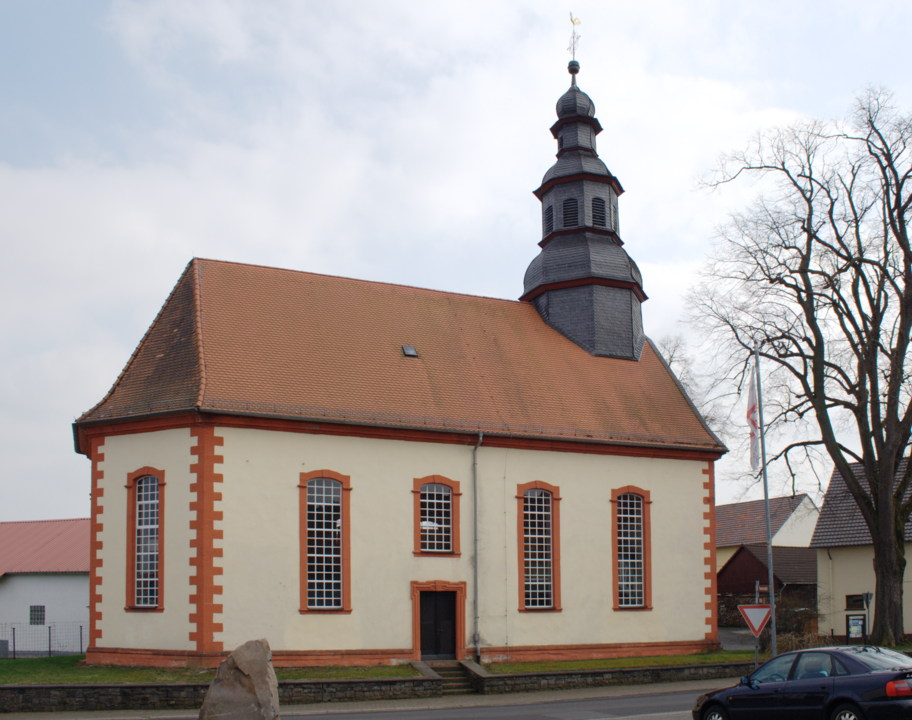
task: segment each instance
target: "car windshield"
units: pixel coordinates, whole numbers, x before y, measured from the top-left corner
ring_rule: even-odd
[[[887,670],[902,667],[912,667],[912,658],[898,652],[884,648],[869,646],[864,647],[850,648],[841,651],[858,661],[871,670]]]

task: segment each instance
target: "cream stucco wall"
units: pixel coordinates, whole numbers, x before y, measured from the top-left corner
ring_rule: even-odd
[[[96,646],[114,648],[193,649],[189,636],[190,593],[190,506],[191,498],[190,485],[194,477],[189,471],[193,459],[189,449],[197,443],[188,429],[176,429],[138,434],[107,437],[100,450],[105,457],[98,467],[104,474],[97,487],[104,492],[98,500],[103,512],[98,518],[103,527],[98,537],[103,546],[98,552],[101,601],[96,608],[102,612],[98,627],[103,634]],[[165,471],[164,536],[164,612],[129,612],[124,609],[129,603],[126,595],[127,475],[145,466]]]
[[[809,547],[819,514],[819,510],[810,498],[806,497],[802,502],[791,514],[773,538],[773,546],[800,547]]]
[[[873,567],[873,546],[855,546],[824,549],[818,549],[817,555],[818,581],[818,606],[821,613],[819,627],[822,632],[834,631],[838,636],[846,633],[845,620],[846,614],[859,614],[864,611],[846,611],[846,596],[875,592],[875,577]],[[904,604],[904,627],[912,627],[912,604],[907,600]],[[903,597],[909,598],[912,579],[907,568],[903,584]],[[906,557],[912,552],[912,543],[906,543]],[[873,621],[873,607],[869,612],[868,621]]]
[[[472,479],[472,445],[453,445],[225,428],[215,431],[224,438],[220,510],[224,513],[222,614],[215,618],[225,626],[216,636],[229,649],[253,637],[267,637],[275,650],[409,649],[412,643],[411,581],[467,582],[466,645],[471,645],[473,616]],[[482,448],[478,450],[481,644],[489,646],[626,643],[703,639],[707,629],[704,530],[706,463],[570,453]],[[352,611],[350,615],[300,614],[299,474],[325,468],[351,477]],[[518,595],[516,486],[537,479],[560,487],[561,496],[561,577],[562,613],[519,613]],[[611,489],[633,484],[651,493],[653,611],[646,612],[612,611]],[[462,557],[417,558],[413,554],[413,478],[436,474],[461,482]]]
[[[717,573],[731,558],[739,548],[741,546],[730,546],[726,547],[717,547],[716,552],[716,569]]]

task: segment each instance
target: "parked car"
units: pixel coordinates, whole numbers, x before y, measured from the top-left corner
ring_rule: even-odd
[[[889,649],[870,646],[846,646],[810,649],[782,654],[766,663],[749,676],[742,677],[738,685],[702,695],[698,698],[692,712],[694,720],[887,720],[912,717],[912,658]]]

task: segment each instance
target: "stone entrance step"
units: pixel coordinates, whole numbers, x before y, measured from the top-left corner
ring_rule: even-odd
[[[475,692],[470,682],[468,676],[461,664],[457,661],[430,661],[425,663],[443,678],[443,694],[447,696],[451,695],[470,694]]]

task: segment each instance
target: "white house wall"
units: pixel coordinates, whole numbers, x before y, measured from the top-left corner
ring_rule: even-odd
[[[819,513],[818,509],[808,496],[803,501],[790,515],[773,538],[773,546],[798,547],[809,547],[812,539]]]
[[[30,621],[30,606],[45,606],[45,623],[58,622],[82,622],[87,624],[89,616],[89,573],[28,573],[26,574],[6,574],[0,578],[0,624],[20,623],[28,625]]]

